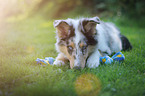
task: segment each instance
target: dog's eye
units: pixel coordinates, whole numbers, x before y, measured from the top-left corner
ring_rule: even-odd
[[[73,50],[73,47],[72,46],[68,46],[68,47],[69,50]]]
[[[73,51],[73,47],[71,46],[67,46],[68,53],[71,55]]]

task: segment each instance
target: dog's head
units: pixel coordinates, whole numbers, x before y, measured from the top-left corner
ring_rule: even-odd
[[[100,23],[100,21],[98,17],[93,17],[95,18],[86,18],[80,19],[74,20],[76,19],[59,20],[54,21],[54,27],[56,28],[57,36],[57,42],[56,46],[57,46],[59,51],[61,52],[69,59],[70,63],[70,67],[72,68],[81,69],[79,68],[84,68],[85,66],[86,61],[89,55],[92,53],[98,42],[96,38],[97,31],[96,30],[96,25]]]

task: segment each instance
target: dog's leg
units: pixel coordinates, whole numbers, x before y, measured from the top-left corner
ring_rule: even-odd
[[[59,54],[58,55],[56,58],[55,62],[52,64],[58,66],[62,66],[66,64],[68,61],[68,59],[61,53]]]
[[[89,58],[88,57],[87,61],[86,65],[87,63],[87,67],[91,68],[95,68],[99,66],[99,62],[100,54],[98,50],[95,51],[95,52],[91,54]]]

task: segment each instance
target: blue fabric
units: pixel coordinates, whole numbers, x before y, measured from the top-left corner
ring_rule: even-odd
[[[105,57],[100,57],[100,61],[101,63],[110,64],[113,62],[113,59],[108,56],[103,56]]]
[[[46,59],[49,63],[50,64],[52,65],[55,60],[53,57],[45,57],[45,61]]]
[[[121,52],[117,52],[116,54],[112,56],[112,59],[116,61],[122,61],[126,58],[125,57]]]
[[[41,59],[37,58],[37,60],[36,58],[37,64],[44,65],[52,65],[55,60],[53,57],[46,57],[45,59]]]
[[[110,64],[114,61],[119,61],[120,62],[124,60],[125,58],[125,57],[121,52],[117,52],[116,54],[112,56],[112,58],[108,56],[100,57],[100,62],[106,64]]]

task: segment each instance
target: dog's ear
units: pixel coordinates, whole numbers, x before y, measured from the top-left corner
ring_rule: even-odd
[[[66,20],[55,20],[54,22],[54,26],[57,30],[58,37],[62,40],[64,40],[74,35],[74,30],[72,26],[68,24]]]
[[[84,34],[89,35],[95,35],[96,33],[96,25],[99,24],[100,24],[100,20],[99,17],[94,17],[92,18],[85,18],[82,22],[82,30]]]
[[[97,44],[98,41],[95,39],[95,35],[97,34],[96,27],[96,25],[100,23],[100,19],[97,17],[93,17],[95,18],[87,18],[83,19],[81,24],[82,28],[81,26],[81,31],[87,39],[87,43],[90,45],[94,45]]]

